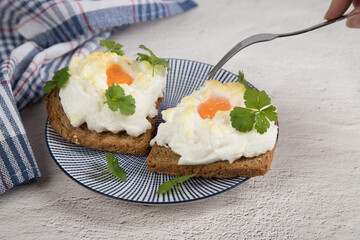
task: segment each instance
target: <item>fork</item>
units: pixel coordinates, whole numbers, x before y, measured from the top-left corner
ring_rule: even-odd
[[[347,18],[348,14],[347,14],[335,19],[330,21],[326,21],[308,28],[292,32],[280,34],[264,33],[251,36],[243,40],[236,45],[217,63],[209,73],[208,75],[208,79],[211,79],[220,68],[231,58],[241,50],[253,44],[261,42],[269,41],[273,40],[277,38],[286,37],[292,36],[308,32],[328,25],[342,20],[346,18]]]

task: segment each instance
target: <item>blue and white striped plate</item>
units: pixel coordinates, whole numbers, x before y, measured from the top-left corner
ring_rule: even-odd
[[[174,189],[165,194],[159,195],[155,193],[162,183],[171,179],[174,176],[148,172],[146,165],[146,157],[138,157],[131,155],[112,153],[115,157],[119,159],[119,165],[126,171],[128,179],[126,182],[122,182],[114,176],[109,173],[103,173],[107,168],[107,163],[105,159],[105,152],[87,148],[68,142],[58,135],[47,121],[46,128],[46,138],[49,150],[53,158],[58,165],[67,175],[80,184],[92,190],[110,197],[132,202],[148,204],[166,204],[187,202],[201,199],[216,195],[232,188],[248,180],[248,178],[215,179],[193,178],[178,186],[183,190]],[[176,106],[184,96],[190,95],[194,90],[199,89],[207,78],[207,74],[211,70],[212,66],[208,64],[188,60],[174,59],[168,59],[172,71],[168,71],[167,78],[166,92],[160,107],[158,125],[162,120],[160,112],[165,109]],[[237,81],[237,75],[224,70],[220,70],[213,78],[222,82]]]

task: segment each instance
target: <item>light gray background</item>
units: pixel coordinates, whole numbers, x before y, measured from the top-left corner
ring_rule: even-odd
[[[87,189],[74,182],[57,167],[47,150],[44,133],[45,122],[47,117],[43,100],[21,112],[42,175],[41,179],[34,183],[14,188],[0,196],[0,239],[144,239],[359,239],[360,235],[360,140],[359,101],[360,87],[360,30],[346,29],[344,21],[304,35],[257,44],[245,49],[223,67],[235,73],[243,69],[248,80],[260,89],[266,89],[278,109],[280,126],[280,135],[271,170],[266,176],[253,178],[244,184],[222,194],[201,201],[169,206],[148,206],[133,204],[102,196]],[[139,44],[144,43],[162,57],[189,59],[214,64],[237,42],[253,34],[267,32],[286,32],[301,29],[321,22],[330,1],[326,0],[283,1],[279,0],[232,1],[196,0],[200,4],[197,8],[183,14],[166,19],[134,25],[112,37],[126,46],[125,50],[131,57],[135,57]]]

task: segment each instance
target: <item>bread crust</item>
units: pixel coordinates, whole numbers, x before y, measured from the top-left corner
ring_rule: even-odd
[[[66,115],[62,107],[59,95],[59,90],[56,86],[46,97],[46,107],[49,118],[49,121],[54,130],[61,136],[68,141],[72,142],[79,145],[95,149],[126,154],[132,154],[138,156],[144,156],[150,151],[149,144],[154,134],[157,118],[157,116],[147,120],[151,123],[152,127],[138,137],[129,136],[124,130],[116,134],[108,131],[99,133],[88,129],[86,123],[85,123],[78,127],[73,127]],[[159,109],[162,98],[159,98],[156,103],[156,108]]]
[[[219,161],[214,163],[202,165],[178,165],[178,160],[180,159],[180,155],[176,154],[168,147],[160,146],[155,143],[151,150],[147,160],[147,167],[150,172],[154,172],[178,176],[188,175],[193,174],[197,177],[211,178],[215,177],[220,178],[247,177],[263,176],[269,171],[273,158],[274,153],[276,146],[271,150],[256,157],[248,158],[243,157],[235,161],[231,164],[227,161]]]

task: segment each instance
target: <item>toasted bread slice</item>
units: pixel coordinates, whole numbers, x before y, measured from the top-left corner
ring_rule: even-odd
[[[258,156],[250,158],[241,158],[235,161],[231,164],[227,161],[219,161],[214,163],[202,165],[178,165],[178,161],[181,156],[173,152],[170,148],[161,146],[155,144],[151,150],[147,160],[147,167],[150,172],[157,172],[159,173],[180,176],[193,174],[197,177],[201,177],[210,178],[215,177],[222,178],[245,177],[252,177],[265,175],[270,169],[276,144],[272,150]]]
[[[137,137],[127,135],[125,130],[115,134],[111,132],[103,132],[99,133],[88,129],[86,123],[85,123],[78,127],[74,127],[72,126],[63,109],[60,100],[58,88],[54,88],[47,96],[46,101],[46,106],[49,119],[51,125],[56,132],[66,140],[86,147],[102,150],[127,154],[132,154],[138,156],[143,156],[149,153],[149,144],[154,132],[157,118],[157,116],[147,120],[152,124],[152,128],[147,130],[146,132]],[[158,110],[162,98],[159,98],[156,104]]]

